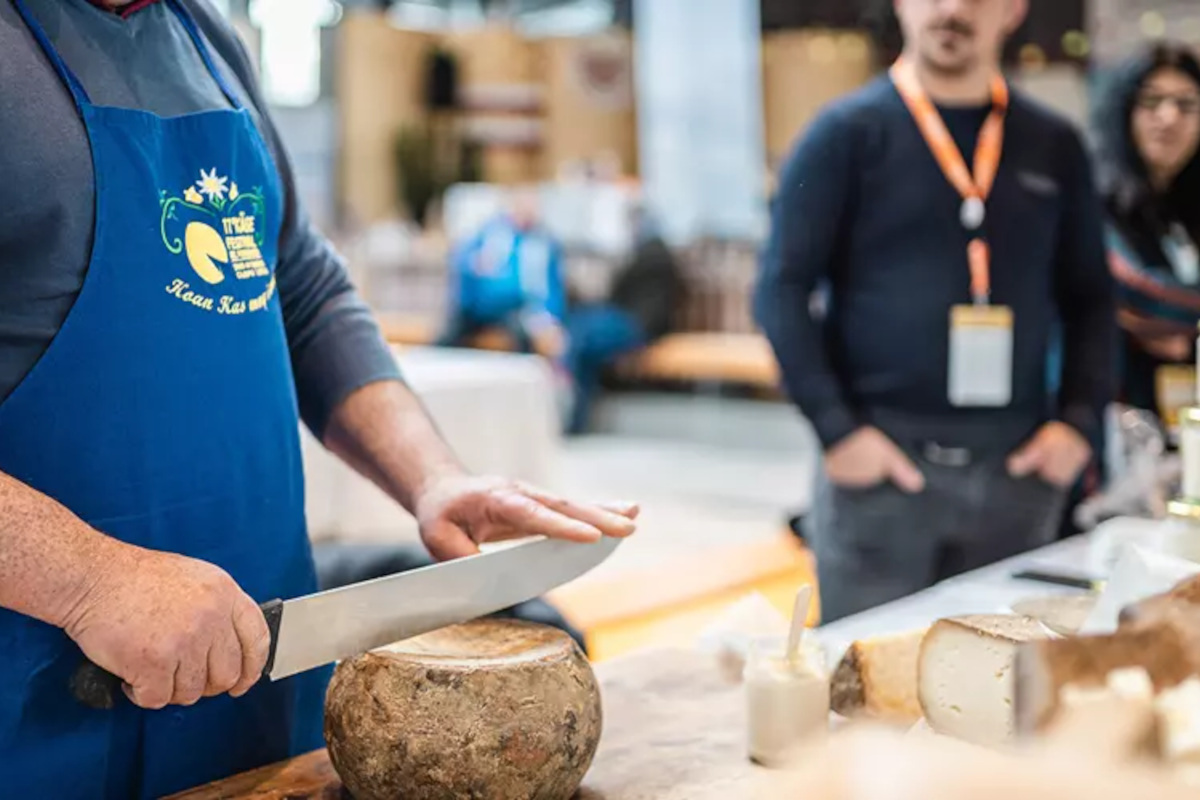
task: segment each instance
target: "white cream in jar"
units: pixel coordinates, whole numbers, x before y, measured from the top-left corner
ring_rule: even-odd
[[[786,658],[782,641],[752,645],[745,667],[744,686],[747,702],[748,736],[748,754],[752,760],[766,767],[784,767],[794,764],[806,746],[827,732],[830,712],[830,681],[818,654],[809,647],[803,647],[792,662]]]

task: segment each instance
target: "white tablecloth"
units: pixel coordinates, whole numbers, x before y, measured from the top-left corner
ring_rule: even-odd
[[[1034,596],[1053,594],[1078,594],[1080,590],[1013,578],[1015,572],[1031,569],[1095,578],[1106,577],[1086,572],[1090,563],[1091,539],[1085,534],[953,578],[911,596],[819,628],[818,635],[834,664],[854,640],[866,637],[913,630],[930,624],[941,618],[972,613],[1010,613],[1012,603]]]
[[[542,359],[530,356],[462,350],[415,348],[395,351],[407,382],[419,396],[453,450],[470,470],[545,484],[553,473],[560,440],[552,374]],[[312,538],[385,539],[416,539],[416,527],[411,517],[375,486],[341,463],[305,431],[303,437],[309,527]]]

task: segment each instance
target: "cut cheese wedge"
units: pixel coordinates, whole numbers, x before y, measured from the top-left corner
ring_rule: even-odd
[[[922,641],[928,629],[922,628],[905,633],[855,641],[848,649],[835,670],[831,680],[831,704],[834,711],[846,717],[862,717],[909,725],[921,718],[922,711],[917,694],[917,670]]]
[[[976,744],[988,746],[1000,745],[1012,738],[1014,729],[1013,668],[1018,645],[1047,637],[1048,631],[1035,619],[1016,615],[975,615],[940,620],[933,625],[923,640],[918,664],[918,695],[925,717],[936,732]]]

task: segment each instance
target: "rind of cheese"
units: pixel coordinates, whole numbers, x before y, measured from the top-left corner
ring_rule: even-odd
[[[1100,700],[1110,697],[1132,700],[1152,700],[1154,696],[1154,686],[1149,674],[1143,667],[1135,666],[1113,670],[1107,676],[1103,686],[1080,686],[1076,684],[1067,684],[1060,689],[1059,696],[1060,703],[1071,705]]]
[[[486,619],[448,628],[342,662],[335,671],[326,696],[325,734],[332,763],[351,795],[358,800],[440,800],[451,797],[540,798],[564,800],[573,796],[589,767],[599,740],[602,720],[599,689],[589,663],[571,638],[557,629],[509,620]]]
[[[1121,611],[1119,619],[1121,628],[1146,622],[1156,622],[1167,616],[1183,613],[1195,612],[1195,607],[1200,605],[1200,574],[1183,580],[1167,592],[1151,597],[1127,607]]]
[[[1014,728],[1013,669],[1018,645],[1047,637],[1046,629],[1035,619],[1014,615],[974,615],[941,620],[934,624],[923,640],[918,666],[918,697],[929,725],[937,732],[973,743],[988,746],[1000,745],[1012,738]]]
[[[1177,685],[1195,672],[1195,661],[1190,652],[1189,640],[1193,637],[1176,619],[1155,624],[1142,623],[1110,635],[1041,640],[1022,646],[1017,656],[1016,683],[1017,728],[1020,733],[1031,734],[1043,728],[1057,711],[1063,687],[1070,685],[1082,688],[1101,688],[1106,686],[1109,674],[1122,668],[1139,667],[1144,669],[1157,691]]]
[[[928,628],[921,629],[900,634],[876,637],[856,641],[850,646],[834,671],[831,680],[831,703],[834,711],[846,717],[863,717],[909,725],[922,717],[922,712],[917,692],[917,669],[921,645]]]

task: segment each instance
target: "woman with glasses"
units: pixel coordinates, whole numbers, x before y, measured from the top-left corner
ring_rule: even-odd
[[[1197,324],[1200,320],[1200,155],[1200,63],[1195,54],[1182,47],[1161,43],[1129,62],[1117,77],[1108,94],[1100,131],[1102,140],[1101,181],[1107,205],[1109,260],[1120,294],[1119,321],[1123,340],[1120,396],[1125,403],[1169,416],[1174,407],[1195,402],[1195,380],[1179,367],[1194,364]]]

